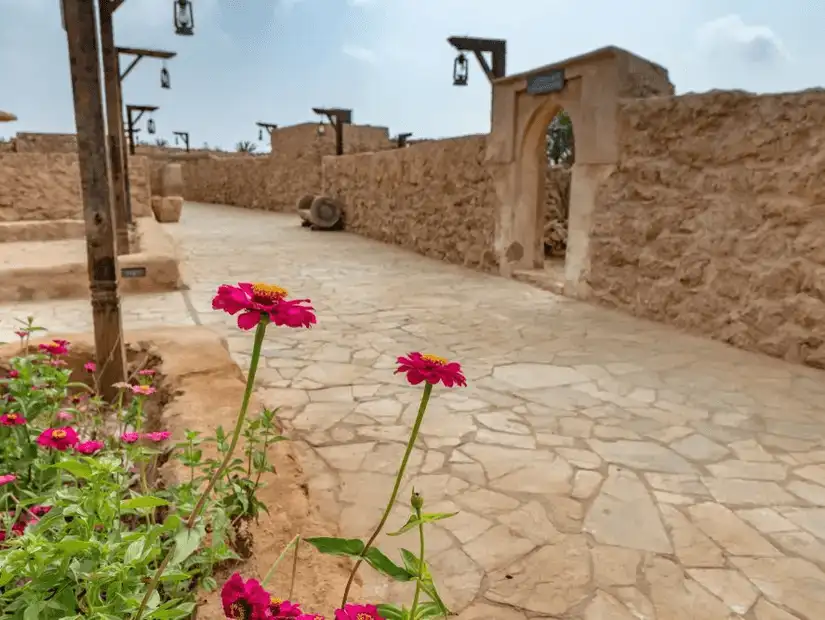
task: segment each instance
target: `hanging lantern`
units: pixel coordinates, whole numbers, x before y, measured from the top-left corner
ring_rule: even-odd
[[[154,120],[150,118],[147,123],[147,133],[151,135],[153,135],[156,133],[156,129]]]
[[[454,79],[453,86],[466,86],[468,81],[468,76],[469,64],[466,56],[464,53],[460,53],[456,58],[454,62],[454,68],[453,77]]]
[[[175,135],[175,145],[179,145],[179,139],[178,135]]]
[[[170,74],[168,70],[164,64],[161,70],[160,76],[161,88],[166,89],[171,89]]]
[[[322,120],[318,125],[317,130],[317,136],[321,136],[325,135],[326,131],[325,125],[324,124]]]
[[[263,140],[263,130],[261,129],[259,129],[258,140],[261,141]]]
[[[175,32],[177,35],[190,36],[194,34],[194,24],[192,4],[190,0],[173,0],[174,10],[174,18]]]

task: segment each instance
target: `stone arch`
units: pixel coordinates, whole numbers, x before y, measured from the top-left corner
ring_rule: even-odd
[[[542,147],[547,124],[560,109],[566,110],[573,122],[576,160],[572,170],[568,235],[563,286],[565,294],[579,298],[587,296],[590,224],[598,187],[613,170],[618,160],[618,140],[617,127],[618,105],[621,98],[674,93],[665,69],[618,48],[608,47],[564,61],[496,80],[493,85],[492,128],[488,141],[486,162],[492,177],[498,202],[496,228],[495,249],[501,274],[511,278],[517,271],[542,269],[544,263],[541,197],[543,193],[544,173],[538,151]],[[564,72],[563,88],[538,95],[528,92],[528,85],[536,76],[547,76],[560,70]]]

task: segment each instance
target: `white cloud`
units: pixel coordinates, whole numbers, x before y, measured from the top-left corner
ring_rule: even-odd
[[[346,55],[363,62],[371,64],[376,64],[378,59],[374,51],[360,46],[347,44],[342,47],[342,52]]]
[[[697,39],[700,50],[712,56],[721,57],[737,56],[745,60],[756,63],[769,63],[775,60],[788,59],[790,56],[784,44],[771,28],[763,25],[748,25],[739,15],[733,14],[706,22],[697,30]]]

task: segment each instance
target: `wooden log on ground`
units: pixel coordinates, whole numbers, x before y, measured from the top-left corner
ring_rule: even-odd
[[[306,226],[310,227],[314,230],[342,230],[344,222],[344,208],[343,203],[327,196],[313,196],[311,201],[306,201],[311,196],[305,196],[298,202],[298,214],[302,221],[302,226]]]

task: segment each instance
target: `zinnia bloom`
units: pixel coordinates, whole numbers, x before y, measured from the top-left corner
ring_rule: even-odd
[[[227,618],[238,620],[264,620],[271,617],[269,613],[270,597],[257,580],[251,579],[245,582],[237,571],[224,584],[221,591],[221,600],[224,612]]]
[[[413,352],[404,357],[397,357],[398,367],[394,374],[405,373],[408,382],[412,385],[417,385],[424,382],[434,385],[442,382],[445,387],[466,386],[466,378],[462,373],[460,364],[456,362],[450,362],[443,358],[428,354],[422,354],[418,352]]]
[[[42,446],[52,448],[60,451],[64,451],[78,443],[78,437],[76,431],[70,427],[62,427],[60,428],[49,428],[44,430],[37,439],[37,443]]]
[[[279,286],[258,283],[240,283],[236,286],[226,285],[220,286],[212,304],[213,309],[222,310],[231,315],[239,314],[237,323],[240,328],[246,330],[255,328],[264,316],[278,326],[299,327],[307,327],[316,322],[312,307],[302,306],[309,300],[286,300],[287,291]]]
[[[121,441],[128,444],[132,444],[136,442],[140,439],[140,434],[135,432],[126,432],[121,435]]]
[[[140,376],[154,376],[156,373],[156,371],[152,369],[140,369],[137,374]]]
[[[68,341],[60,339],[54,339],[52,342],[38,345],[38,349],[42,352],[54,356],[64,355],[68,353],[69,343]]]
[[[4,475],[0,475],[0,486],[4,486],[4,485],[12,483],[16,481],[17,477],[15,474],[6,474]]]
[[[84,364],[84,368],[87,372],[92,373],[96,372],[97,368],[95,362],[89,361]]]
[[[298,604],[272,596],[270,599],[269,611],[272,616],[277,619],[296,618],[300,617],[304,615]]]
[[[154,387],[147,385],[134,385],[130,387],[133,394],[138,395],[147,396],[155,393],[156,389]]]
[[[66,361],[61,359],[53,359],[49,361],[49,365],[53,367],[65,367],[68,365]]]
[[[169,431],[157,431],[155,432],[146,433],[145,437],[156,443],[167,440],[171,434]]]
[[[21,425],[26,424],[26,419],[20,414],[12,412],[0,415],[0,425],[8,426]]]
[[[325,617],[321,615],[317,614],[303,614],[299,616],[298,616],[296,620],[325,620]]]
[[[78,444],[75,446],[75,450],[80,453],[86,455],[92,455],[98,452],[103,449],[105,444],[103,442],[94,440],[90,440]]]
[[[318,321],[314,313],[314,308],[310,305],[302,305],[311,303],[307,298],[302,300],[284,300],[275,307],[269,314],[270,320],[277,326],[284,326],[294,328],[304,327],[309,328]]]
[[[14,332],[19,338],[23,339],[27,336],[29,332],[25,330],[17,330]]]
[[[41,517],[48,513],[48,512],[52,510],[52,506],[44,505],[34,505],[29,510],[33,515],[37,517]]]
[[[67,411],[59,411],[56,415],[57,420],[64,421],[69,421],[73,419],[74,415],[71,413]]]
[[[342,609],[335,610],[335,620],[385,620],[378,614],[377,607],[373,605],[362,605],[348,604]]]
[[[14,369],[10,370],[9,371],[7,377],[11,379],[17,378],[20,376],[18,371]]]

